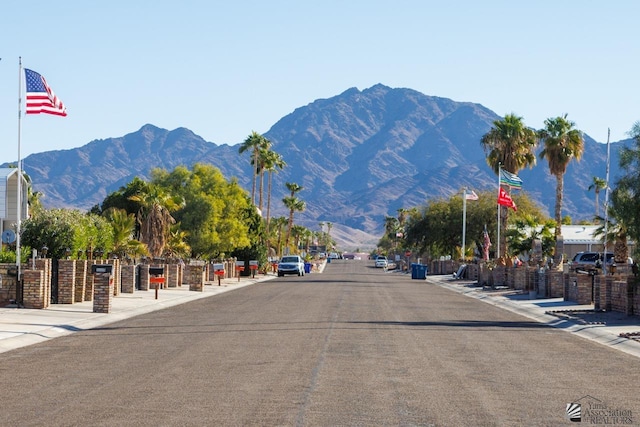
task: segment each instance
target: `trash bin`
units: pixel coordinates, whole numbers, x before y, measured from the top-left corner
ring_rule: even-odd
[[[331,258],[329,257],[327,257],[327,263],[331,263]]]
[[[412,263],[411,265],[411,269],[412,279],[417,279],[422,280],[426,279],[427,270],[426,265],[416,263]]]
[[[304,267],[305,274],[307,274],[311,273],[312,265],[311,263],[306,263],[305,262]]]

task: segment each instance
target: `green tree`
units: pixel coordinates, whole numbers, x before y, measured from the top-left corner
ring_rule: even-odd
[[[617,263],[626,263],[629,253],[628,243],[630,231],[624,209],[631,201],[632,195],[625,190],[617,188],[611,193],[611,203],[608,209],[606,233],[605,232],[605,218],[596,215],[595,220],[601,224],[594,232],[594,237],[606,238],[607,246],[607,251],[613,245],[614,261]]]
[[[405,243],[409,249],[414,249],[423,254],[434,257],[459,254],[462,243],[462,225],[463,201],[460,194],[448,199],[443,198],[431,199],[425,207],[410,209],[405,228]],[[477,252],[481,253],[484,227],[486,226],[492,241],[494,240],[497,227],[496,208],[496,196],[494,191],[478,192],[479,200],[467,204],[467,225],[466,229],[470,247],[476,246]],[[531,201],[524,191],[514,196],[514,200],[519,207],[518,212],[510,217],[510,223],[523,216],[530,215],[540,218],[546,218],[541,208]]]
[[[588,191],[595,190],[595,217],[599,216],[599,194],[602,189],[605,189],[607,184],[605,179],[594,176],[592,183],[588,186]]]
[[[512,113],[505,116],[503,120],[497,120],[493,122],[493,127],[481,139],[481,144],[486,154],[487,163],[497,175],[501,168],[515,174],[526,167],[533,167],[536,162],[535,151],[537,140],[535,131],[525,126],[523,118]],[[499,206],[501,210],[501,229],[505,228],[508,221],[509,212],[507,207]],[[504,255],[507,251],[506,236],[501,233],[500,252],[499,256]]]
[[[100,205],[97,205],[91,208],[90,212],[99,215],[111,208],[119,209],[123,209],[129,214],[136,215],[141,207],[141,203],[131,199],[131,196],[147,193],[149,184],[147,182],[136,176],[128,184],[109,194],[107,196]]]
[[[506,234],[509,244],[510,254],[516,256],[522,254],[531,254],[532,247],[534,240],[541,240],[543,255],[552,256],[555,249],[555,238],[552,230],[555,228],[555,222],[547,218],[542,218],[536,215],[528,214],[524,214],[514,219],[512,226],[506,230]]]
[[[113,247],[113,231],[107,220],[99,216],[91,214],[84,214],[77,210],[59,209],[45,209],[24,221],[21,231],[21,237],[23,245],[40,251],[46,247],[48,257],[62,259],[81,250],[87,250],[92,251],[99,248],[105,253],[111,251]]]
[[[619,152],[620,158],[619,164],[621,170],[621,174],[616,183],[617,199],[615,204],[618,218],[625,222],[630,238],[637,242],[640,241],[640,217],[637,212],[640,212],[640,121],[637,121],[629,132],[629,134],[633,139],[632,145],[628,147],[622,147]]]
[[[179,195],[184,199],[184,204],[174,212],[175,219],[180,225],[180,230],[185,232],[185,237],[194,257],[199,258],[212,259],[250,245],[252,237],[247,224],[247,207],[256,210],[250,203],[245,191],[240,187],[235,179],[227,181],[219,170],[211,165],[196,163],[190,172],[185,166],[176,167],[172,172],[154,171],[154,184],[163,188],[170,194]]]
[[[158,185],[149,185],[146,190],[130,197],[132,201],[139,202],[141,206],[137,214],[137,220],[140,225],[141,236],[140,241],[146,245],[150,255],[155,258],[163,256],[165,246],[168,238],[171,225],[175,223],[175,220],[170,213],[182,207],[184,201],[172,196]]]
[[[544,123],[546,126],[537,133],[544,146],[543,150],[540,153],[540,158],[546,159],[549,165],[550,173],[556,177],[556,186],[555,213],[554,218],[556,222],[555,234],[556,240],[561,236],[563,192],[563,178],[569,163],[572,159],[580,160],[584,149],[584,140],[581,131],[574,128],[575,123],[567,119],[567,113],[564,116],[546,119]]]

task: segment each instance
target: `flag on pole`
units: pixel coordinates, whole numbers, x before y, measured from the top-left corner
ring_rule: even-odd
[[[500,169],[500,178],[499,183],[514,188],[520,189],[522,186],[522,181],[518,176],[503,169]]]
[[[466,189],[465,191],[465,199],[468,200],[478,200],[478,196],[472,189],[469,193]]]
[[[26,94],[26,114],[38,114],[43,113],[61,116],[67,116],[66,108],[62,102],[55,94],[48,85],[43,76],[36,72],[25,68]]]
[[[499,189],[498,203],[499,205],[506,206],[513,209],[515,211],[517,211],[517,207],[515,203],[507,192],[502,188]]]

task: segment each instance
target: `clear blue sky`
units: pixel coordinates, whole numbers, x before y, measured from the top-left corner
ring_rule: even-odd
[[[567,113],[576,126],[600,142],[605,142],[609,126],[612,142],[626,138],[634,122],[640,120],[640,87],[638,80],[640,49],[637,20],[640,15],[640,2],[635,0],[439,1],[415,0],[232,1],[190,0],[29,1],[5,0],[0,7],[0,138],[2,146],[0,164],[18,159],[18,57],[22,56],[23,66],[41,73],[68,109],[68,118],[34,114],[22,118],[21,157],[38,152],[76,148],[96,139],[124,136],[148,123],[167,129],[185,127],[215,144],[237,144],[254,130],[263,134],[282,117],[317,99],[333,97],[352,87],[364,89],[376,84],[414,89],[425,94],[481,104],[501,115],[513,112],[523,117],[528,127],[541,128],[545,119]]]

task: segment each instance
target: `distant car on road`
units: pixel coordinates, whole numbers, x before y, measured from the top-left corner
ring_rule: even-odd
[[[292,255],[290,256],[283,256],[278,264],[277,271],[278,277],[282,277],[286,274],[296,274],[299,276],[304,276],[305,272],[304,267],[304,262],[300,256],[296,255]]]
[[[375,261],[375,267],[378,268],[387,268],[388,266],[388,259],[384,256],[378,256]]]

